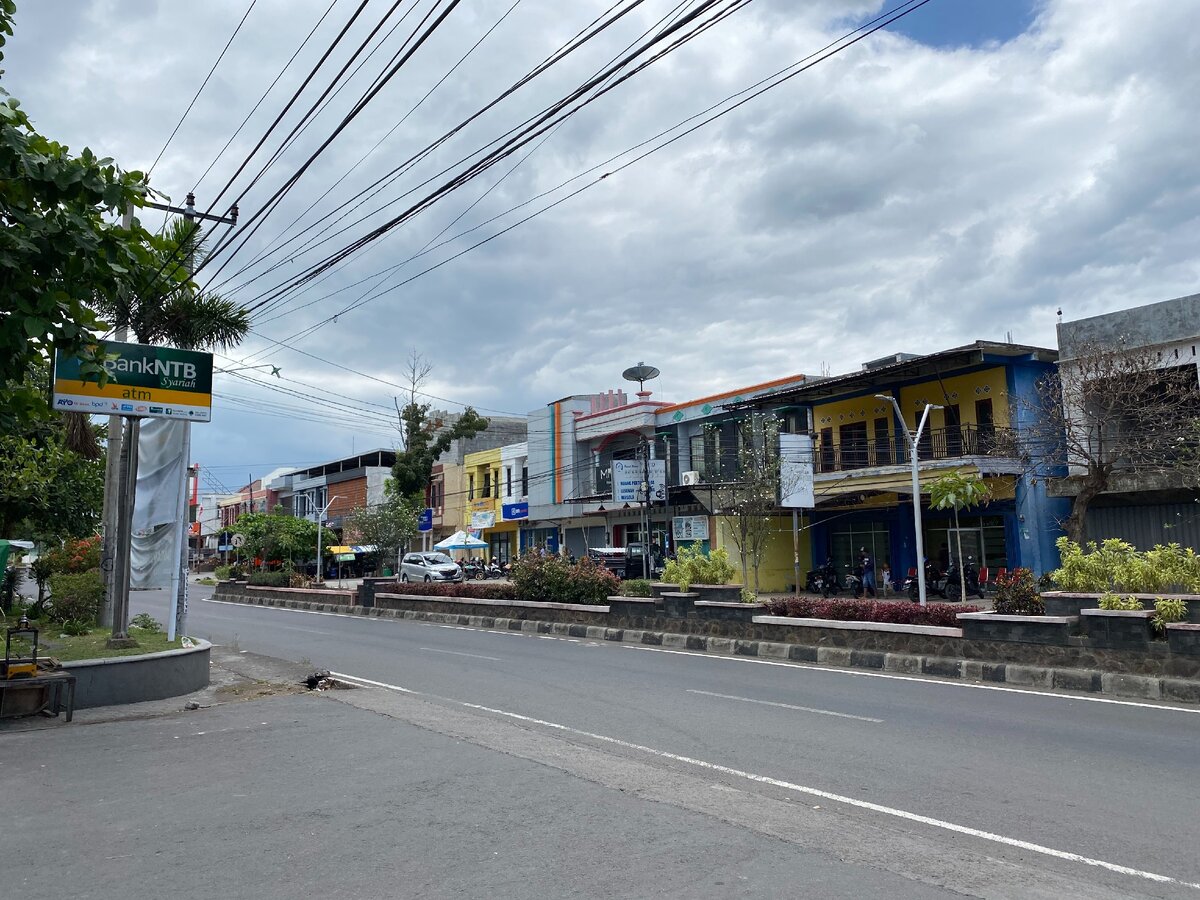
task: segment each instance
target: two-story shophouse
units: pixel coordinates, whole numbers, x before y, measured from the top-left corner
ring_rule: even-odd
[[[488,544],[487,559],[503,563],[511,561],[519,552],[521,527],[528,519],[528,489],[527,442],[522,442],[465,454],[463,470],[466,496],[461,527]]]
[[[963,511],[959,517],[963,552],[991,570],[1024,566],[1039,574],[1058,566],[1055,540],[1061,533],[1059,523],[1069,512],[1068,502],[1047,496],[1045,477],[1034,474],[1020,453],[1017,436],[1036,414],[1036,383],[1054,368],[1057,352],[1043,348],[979,341],[968,345],[925,355],[900,354],[865,363],[860,371],[819,380],[746,404],[747,409],[791,409],[808,420],[813,434],[815,506],[807,518],[813,567],[829,557],[840,567],[853,563],[859,548],[868,547],[880,569],[887,563],[895,580],[916,565],[910,450],[889,398],[898,400],[906,429],[914,432],[927,403],[933,405],[918,447],[925,554],[937,566],[946,568],[955,545],[952,513],[928,509],[927,485],[945,472],[969,473],[988,479],[994,497],[985,507]]]

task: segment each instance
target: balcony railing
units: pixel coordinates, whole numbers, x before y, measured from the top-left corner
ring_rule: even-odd
[[[832,442],[816,441],[814,445],[815,469],[817,473],[839,472],[864,468],[911,464],[908,440],[901,434],[887,439]],[[918,459],[922,461],[1005,454],[1005,448],[1014,446],[1011,429],[990,426],[963,425],[937,429],[926,429],[918,446]]]

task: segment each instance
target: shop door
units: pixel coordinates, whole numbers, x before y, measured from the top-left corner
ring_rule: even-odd
[[[961,540],[962,554],[966,557],[971,558],[976,568],[980,567],[983,556],[982,531],[978,528],[962,528],[956,529],[952,527],[947,529],[947,545],[952,559],[957,560],[958,556],[958,541]]]

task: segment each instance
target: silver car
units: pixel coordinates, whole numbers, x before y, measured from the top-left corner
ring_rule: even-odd
[[[462,582],[464,577],[462,570],[448,555],[438,552],[409,553],[404,556],[400,568],[400,581],[405,582]]]

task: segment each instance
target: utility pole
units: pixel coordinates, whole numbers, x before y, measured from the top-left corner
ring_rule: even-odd
[[[642,542],[642,557],[643,579],[649,579],[649,564],[648,560],[650,549],[650,538],[649,534],[651,489],[649,458],[649,444],[644,438],[641,449],[644,471],[644,480],[642,484],[643,500],[642,517],[643,521]]]
[[[118,512],[119,508],[118,487],[120,482],[124,423],[121,416],[111,414],[108,418],[108,436],[106,453],[102,515],[102,533],[101,566],[105,589],[104,599],[98,615],[98,624],[111,629],[114,623],[113,616],[118,567],[115,561],[120,558],[117,553]],[[121,227],[126,230],[132,229],[133,207],[127,203],[122,214]],[[118,323],[114,337],[117,342],[126,342],[128,337],[127,323]]]
[[[189,545],[188,531],[189,521],[189,494],[190,440],[191,422],[184,421],[183,426],[183,438],[182,447],[184,476],[181,483],[182,511],[177,538],[179,545],[176,555],[178,563],[176,572],[172,579],[172,612],[168,630],[169,638],[186,634],[187,618]],[[146,201],[145,206],[182,215],[193,226],[186,235],[185,269],[190,280],[195,270],[195,249],[198,243],[199,220],[211,221],[220,224],[237,225],[238,207],[234,204],[228,216],[222,216],[199,212],[195,208],[195,196],[191,191],[186,195],[186,205],[182,208]]]

